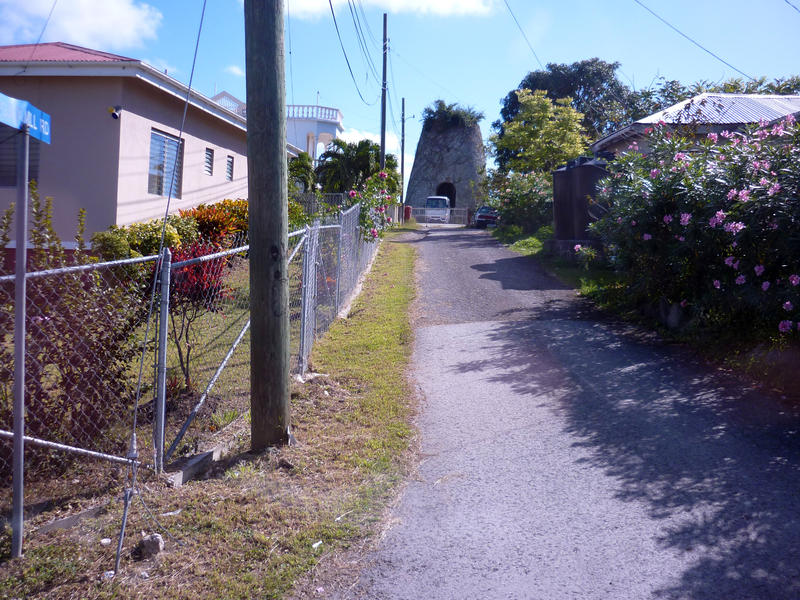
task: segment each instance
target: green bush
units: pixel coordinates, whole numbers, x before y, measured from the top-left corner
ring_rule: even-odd
[[[505,173],[497,172],[492,175],[490,186],[490,193],[491,203],[500,213],[500,226],[517,226],[525,233],[532,233],[537,231],[543,226],[551,224],[553,220],[553,207],[552,188],[549,176],[542,173]]]
[[[648,135],[649,154],[641,155],[635,145],[609,165],[610,176],[602,182],[597,205],[608,212],[591,227],[600,235],[611,263],[626,274],[628,300],[641,304],[680,303],[700,326],[751,328],[758,327],[796,334],[800,313],[800,168],[800,129],[791,117],[772,126],[765,123],[744,133],[708,134],[706,138],[675,133],[658,124]]]

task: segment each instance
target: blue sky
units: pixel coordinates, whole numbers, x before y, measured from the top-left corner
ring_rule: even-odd
[[[499,117],[500,100],[530,71],[540,67],[502,0],[359,0],[366,45],[379,77],[381,68],[380,45],[383,12],[387,12],[390,43],[388,151],[399,153],[401,98],[406,97],[406,156],[407,178],[419,135],[421,111],[436,98],[473,107],[486,114],[481,128],[487,138],[491,122]],[[567,63],[592,57],[621,62],[620,75],[627,84],[643,89],[659,76],[686,82],[724,79],[738,74],[675,33],[632,0],[572,0],[507,0],[541,62]],[[379,84],[374,80],[359,47],[351,14],[346,0],[333,1],[345,48],[361,93],[370,104],[363,103],[348,72],[326,0],[287,0],[287,103],[332,105],[343,112],[346,139],[378,138],[380,127]],[[143,59],[187,83],[203,0],[57,0],[42,41],[65,41]],[[642,0],[648,7],[738,69],[751,76],[783,77],[800,73],[800,0]],[[209,96],[222,89],[245,99],[243,0],[208,0],[193,87]],[[0,0],[0,44],[33,43],[39,38],[54,0]]]

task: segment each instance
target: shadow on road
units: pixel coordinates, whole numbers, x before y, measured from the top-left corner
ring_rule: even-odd
[[[564,370],[573,384],[555,409],[564,421],[564,429],[586,453],[581,461],[611,477],[616,499],[644,507],[659,534],[658,544],[677,555],[691,552],[687,569],[674,575],[675,584],[657,591],[656,597],[668,600],[711,598],[739,599],[750,598],[788,599],[800,597],[800,413],[777,397],[743,386],[739,381],[691,364],[670,348],[637,343],[613,333],[609,326],[590,321],[559,319],[548,321],[502,323],[491,336],[494,343],[484,359],[457,364],[456,372],[487,370],[487,381],[510,381],[518,393],[535,394],[554,382],[553,370]],[[553,369],[531,364],[531,347],[549,356]]]

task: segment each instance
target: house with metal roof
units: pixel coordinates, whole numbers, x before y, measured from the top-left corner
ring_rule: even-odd
[[[30,177],[37,182],[41,195],[54,197],[54,225],[59,236],[66,241],[73,240],[79,209],[85,208],[87,235],[114,225],[123,225],[163,216],[171,189],[170,212],[228,198],[247,197],[246,118],[181,83],[168,74],[136,59],[59,42],[34,45],[0,46],[0,93],[30,102],[52,117],[51,144],[33,144]],[[15,200],[16,170],[15,139],[0,138],[0,212]],[[181,126],[187,93],[190,98],[183,132]],[[296,156],[297,150],[287,146],[287,154]]]
[[[705,135],[712,132],[718,133],[725,130],[738,131],[749,125],[765,122],[770,123],[781,120],[790,115],[800,115],[800,95],[777,95],[714,93],[703,93],[639,120],[608,135],[595,142],[590,147],[595,156],[610,156],[628,148],[632,142],[636,141],[640,152],[647,152],[647,143],[645,137],[645,130],[660,122],[676,128],[682,126],[691,127],[697,135]]]

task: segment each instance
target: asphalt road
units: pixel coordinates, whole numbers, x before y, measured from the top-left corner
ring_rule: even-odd
[[[419,249],[419,295],[413,370],[423,399],[418,421],[421,437],[421,465],[392,512],[387,530],[346,597],[384,599],[800,599],[800,415],[776,398],[692,363],[673,348],[637,338],[584,308],[572,292],[541,271],[534,262],[503,249],[486,232],[457,229],[434,229],[409,241]]]

